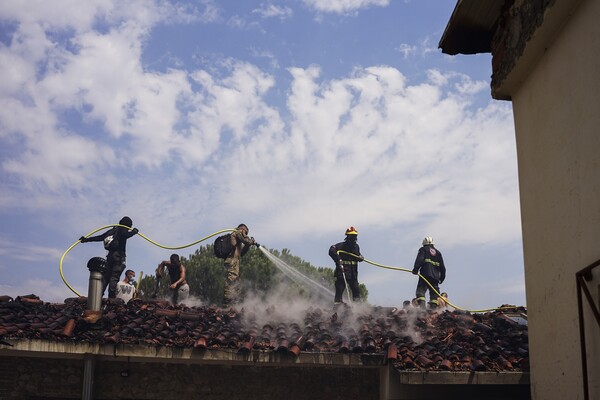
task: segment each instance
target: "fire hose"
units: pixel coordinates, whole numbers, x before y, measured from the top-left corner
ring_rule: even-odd
[[[466,311],[476,313],[486,312],[499,310],[510,309],[514,309],[514,306],[504,306],[500,307],[477,310],[466,309],[458,306],[452,303],[446,298],[443,298],[445,302],[452,307],[458,310]],[[399,267],[395,267],[381,264],[364,258],[362,261],[380,268],[406,272],[413,274],[411,269]],[[430,287],[432,291],[436,293],[438,297],[442,297],[441,295],[427,279],[419,273],[417,275]],[[343,253],[354,257],[360,259],[361,257],[355,254],[347,252],[341,250],[337,253]]]
[[[164,249],[175,250],[181,249],[193,246],[214,236],[221,234],[221,233],[234,231],[236,229],[225,229],[213,233],[209,235],[191,243],[185,245],[179,246],[170,246],[162,245],[147,237],[141,233],[138,232],[138,235],[154,245]],[[59,269],[60,275],[63,281],[68,288],[79,297],[81,296],[67,281],[64,275],[63,270],[63,262],[67,254],[77,245],[82,242],[78,240],[70,246],[63,254],[60,259],[59,265]],[[92,231],[83,237],[88,237],[99,231],[114,227],[123,227],[129,230],[131,227],[123,225],[117,224],[114,224],[103,226]]]

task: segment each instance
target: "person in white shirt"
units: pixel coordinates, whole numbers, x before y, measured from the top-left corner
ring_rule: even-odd
[[[136,293],[135,280],[134,281],[135,275],[135,271],[128,269],[125,273],[125,278],[118,282],[116,292],[116,297],[123,299],[126,303],[130,300],[135,297]]]

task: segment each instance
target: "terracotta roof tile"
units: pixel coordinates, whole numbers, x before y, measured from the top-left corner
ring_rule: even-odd
[[[500,312],[473,314],[456,311],[436,312],[361,305],[360,311],[345,307],[336,312],[315,307],[308,308],[300,319],[276,317],[272,310],[266,310],[273,317],[266,322],[252,311],[203,306],[199,307],[171,306],[164,302],[135,300],[126,304],[119,300],[103,300],[102,314],[86,311],[87,298],[69,298],[62,304],[45,303],[34,295],[13,298],[0,295],[0,345],[8,345],[12,342],[25,339],[37,339],[61,342],[83,342],[105,344],[136,344],[204,349],[232,349],[242,354],[255,350],[282,352],[296,358],[301,352],[378,354],[400,370],[439,371],[529,371],[527,326],[517,322],[506,313]],[[526,309],[515,308],[515,313],[526,320]]]

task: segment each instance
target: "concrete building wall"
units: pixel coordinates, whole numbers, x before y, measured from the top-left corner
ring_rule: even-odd
[[[159,400],[201,399],[205,400],[280,399],[350,399],[379,400],[379,368],[290,367],[205,364],[188,364],[117,361],[98,359],[95,366],[93,395],[95,399],[122,399]],[[10,356],[0,358],[0,400],[45,399],[82,399],[84,361],[80,359],[54,359]]]
[[[531,69],[520,85],[511,91],[516,129],[529,329],[532,395],[534,399],[583,399],[583,387],[575,273],[600,258],[600,29],[598,23],[600,15],[600,1],[589,0],[581,2],[572,14],[561,16],[563,25],[544,46],[542,56],[529,66],[518,65],[521,71],[527,67]],[[585,305],[586,336],[591,399],[600,399],[600,330],[589,308]],[[592,282],[588,282],[592,289],[595,303],[599,307],[600,268],[596,268]]]

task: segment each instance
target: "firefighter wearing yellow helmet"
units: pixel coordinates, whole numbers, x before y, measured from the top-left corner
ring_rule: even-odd
[[[360,252],[360,248],[357,242],[358,232],[356,228],[352,226],[345,231],[345,241],[332,245],[329,250],[329,255],[335,263],[335,269],[334,273],[335,281],[335,295],[334,300],[335,304],[341,304],[344,291],[348,285],[348,290],[352,292],[353,301],[360,300],[358,277],[358,262],[365,260]]]

